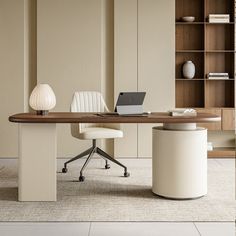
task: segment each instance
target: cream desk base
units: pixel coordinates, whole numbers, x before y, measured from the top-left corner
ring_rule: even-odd
[[[56,149],[57,145],[56,138],[56,125],[62,123],[163,123],[168,124],[172,128],[179,124],[182,127],[192,127],[192,124],[197,123],[216,122],[220,121],[220,117],[210,114],[200,113],[195,117],[172,117],[167,113],[155,112],[146,117],[126,117],[110,115],[106,116],[95,113],[83,113],[59,112],[57,113],[50,113],[46,116],[42,116],[31,113],[23,113],[14,115],[9,117],[9,122],[15,122],[19,124],[19,160],[18,197],[19,201],[56,201],[57,188],[56,181]],[[196,136],[189,138],[190,131],[183,131],[181,135],[174,131],[169,131],[170,135],[163,131],[163,134],[154,134],[154,143],[158,148],[154,148],[153,159],[153,167],[155,170],[153,178],[153,191],[158,194],[163,196],[177,198],[185,198],[194,197],[206,194],[206,163],[205,146],[207,145],[206,138],[206,130],[204,138]],[[191,149],[194,155],[189,155],[188,139],[193,141]],[[193,178],[189,180],[183,180],[190,176],[190,172],[193,173]],[[176,166],[176,170],[180,172],[174,173],[174,166]],[[191,183],[193,191],[188,190]],[[162,132],[160,129],[156,131]]]
[[[57,201],[56,166],[56,155],[57,151],[56,132],[56,124],[19,124],[19,166],[18,193],[18,197],[19,201]]]
[[[203,128],[197,128],[194,130],[167,130],[162,127],[153,127],[153,146],[152,169],[153,174],[152,183],[152,191],[156,194],[163,197],[175,199],[190,199],[202,197],[207,194],[207,130]]]

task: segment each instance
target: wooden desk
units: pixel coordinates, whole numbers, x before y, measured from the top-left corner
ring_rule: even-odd
[[[103,115],[103,113],[82,113],[60,112],[55,112],[47,114],[49,115],[43,116],[37,115],[33,113],[23,113],[14,115],[9,117],[9,121],[13,122],[22,123],[202,123],[215,122],[220,121],[220,117],[216,115],[212,114],[204,113],[198,113],[196,117],[171,117],[168,113],[164,112],[154,112],[147,116],[127,116],[107,115]]]
[[[165,113],[155,112],[147,116],[115,116],[104,116],[100,113],[80,113],[59,112],[55,113],[50,113],[45,116],[41,116],[31,113],[23,113],[10,116],[8,121],[19,123],[19,164],[18,197],[19,201],[56,201],[57,190],[56,183],[56,151],[57,147],[56,136],[56,124],[61,123],[166,123],[170,124],[187,123],[199,123],[216,122],[220,121],[220,117],[210,114],[199,113],[196,117],[172,117]]]

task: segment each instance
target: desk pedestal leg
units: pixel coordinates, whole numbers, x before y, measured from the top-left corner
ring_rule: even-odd
[[[168,130],[161,127],[153,127],[153,184],[152,191],[156,194],[163,197],[175,199],[189,199],[201,197],[207,194],[207,130],[203,128],[197,128],[194,130]],[[172,128],[178,128],[177,125],[172,124]],[[184,126],[189,128],[189,125]],[[181,125],[183,129],[185,127]]]
[[[19,124],[19,164],[18,193],[18,197],[19,201],[56,201],[56,124]]]

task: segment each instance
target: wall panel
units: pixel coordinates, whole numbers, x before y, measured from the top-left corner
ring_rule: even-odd
[[[0,121],[0,157],[18,157],[18,129],[17,124],[9,123],[8,120],[8,116],[15,113],[19,113],[24,111],[24,86],[25,82],[24,57],[24,0],[0,0],[0,65],[0,79],[1,83],[0,90],[0,108],[1,112]]]
[[[175,79],[175,58],[175,1],[171,0],[138,0],[138,90],[147,92],[145,100],[144,109],[147,111],[166,111],[175,107]],[[152,145],[152,126],[156,125],[142,125],[138,125],[138,157],[151,157]]]
[[[72,96],[75,91],[88,90],[92,90],[101,91],[101,66],[102,68],[101,42],[102,38],[101,33],[101,20],[102,22],[101,12],[102,0],[39,0],[37,8],[37,60],[38,62],[37,77],[38,82],[50,84],[54,90],[57,98],[57,104],[54,111],[69,111]],[[70,157],[75,155],[92,144],[88,141],[79,141],[73,138],[70,133],[70,125],[58,125],[58,157]]]
[[[114,7],[114,71],[114,91],[115,103],[118,96],[119,92],[132,91],[137,91],[137,24],[137,0],[115,0]],[[116,157],[137,157],[137,124],[123,124],[122,129],[124,133],[124,138],[115,140],[114,151]]]

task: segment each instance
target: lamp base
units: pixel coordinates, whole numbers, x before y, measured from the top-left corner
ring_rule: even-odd
[[[37,110],[36,113],[38,115],[43,115],[41,116],[48,115],[48,110]]]

